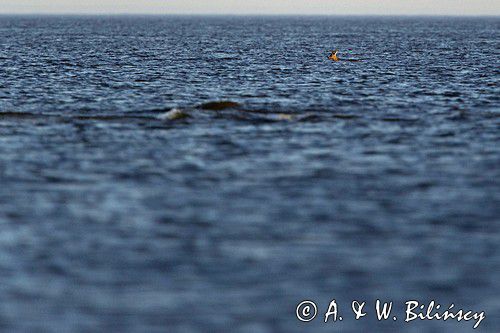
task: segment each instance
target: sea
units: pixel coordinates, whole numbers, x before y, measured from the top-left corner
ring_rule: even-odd
[[[184,16],[5,16],[0,18],[0,330],[7,332],[234,332],[239,333],[296,332],[473,332],[474,321],[413,320],[405,323],[405,302],[412,300],[427,304],[433,300],[447,308],[486,312],[478,332],[499,332],[500,320],[500,17]],[[317,305],[317,316],[309,322],[299,320],[297,306],[305,300]],[[394,302],[389,320],[376,319],[375,301]],[[333,299],[343,320],[323,319]],[[364,302],[367,315],[356,321],[351,302]],[[343,61],[333,62],[326,57],[335,48]]]

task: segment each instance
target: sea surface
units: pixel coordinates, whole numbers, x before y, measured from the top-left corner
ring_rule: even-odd
[[[487,312],[478,332],[499,332],[500,319],[500,18],[380,17],[332,17],[0,16],[0,327],[1,331],[44,332],[364,332],[472,332],[473,322],[416,321],[404,324],[404,303],[409,299]],[[317,319],[307,324],[295,318],[295,307],[303,300],[314,300],[320,309]],[[375,321],[374,300],[393,301],[398,321]],[[336,299],[344,321],[322,323],[330,300]],[[356,322],[350,308],[351,300],[367,300],[367,317]],[[326,58],[331,49],[339,49],[339,57],[363,61],[333,63]],[[239,103],[223,110],[222,104],[203,104],[220,101]]]

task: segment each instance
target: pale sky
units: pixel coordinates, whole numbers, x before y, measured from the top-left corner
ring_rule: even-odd
[[[432,15],[500,15],[500,0],[0,0],[0,13],[72,13],[79,14],[86,13],[111,14],[115,13],[158,14],[339,14],[386,14],[390,15],[401,14],[417,15],[421,14]]]

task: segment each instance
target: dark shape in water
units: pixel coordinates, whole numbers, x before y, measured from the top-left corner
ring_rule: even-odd
[[[210,102],[206,103],[200,105],[199,108],[206,110],[212,110],[217,111],[226,109],[235,108],[240,106],[240,104],[235,102],[229,101],[218,101],[214,102]]]
[[[394,117],[384,117],[380,119],[385,122],[414,122],[419,120],[416,118],[412,118]]]
[[[333,118],[344,119],[350,119],[359,118],[359,116],[352,114],[341,114],[337,113],[332,115]]]
[[[35,117],[35,115],[31,113],[15,112],[0,112],[0,118],[28,118]]]

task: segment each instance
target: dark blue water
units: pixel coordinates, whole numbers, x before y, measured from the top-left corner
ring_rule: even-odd
[[[356,322],[348,312],[351,300],[394,300],[400,313],[405,300],[435,301],[487,313],[479,331],[496,333],[500,326],[500,88],[500,19],[491,18],[119,17],[5,17],[0,19],[0,326],[5,331],[221,332],[402,332],[471,332],[472,323],[433,321],[404,324],[402,320],[378,323],[372,318]],[[323,310],[333,297],[344,307],[346,320],[339,324],[301,323],[295,318],[295,306],[304,299],[314,299]],[[239,106],[219,111],[200,109],[201,104],[221,100],[237,102]],[[364,61],[334,63],[327,60],[327,51],[338,47],[340,57]],[[173,108],[183,119],[163,114]]]

